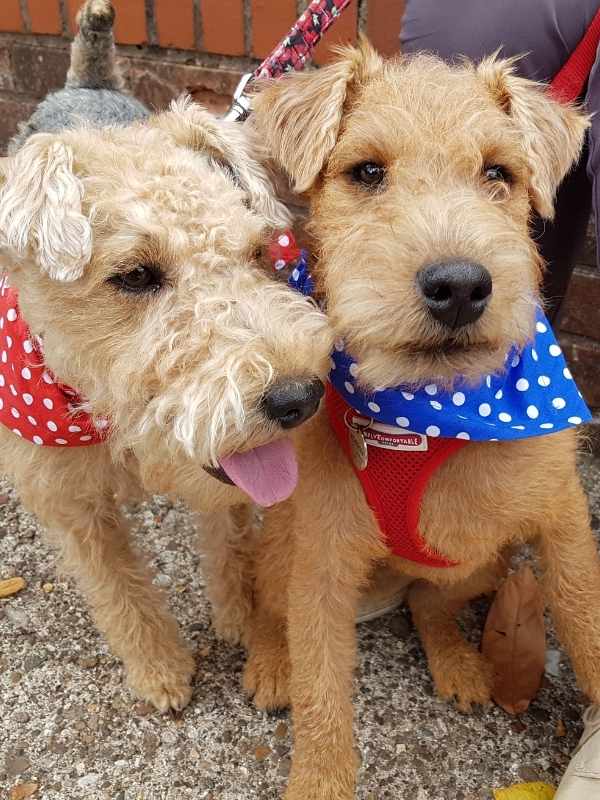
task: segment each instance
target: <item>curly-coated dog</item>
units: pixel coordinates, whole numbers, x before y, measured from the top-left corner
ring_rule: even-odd
[[[272,231],[289,221],[242,127],[217,120],[200,107],[181,100],[166,112],[151,116],[134,100],[119,92],[120,80],[112,50],[112,9],[108,0],[90,0],[84,8],[66,89],[47,99],[20,133],[19,145],[2,165],[3,178],[0,193],[0,257],[4,271],[0,301],[0,461],[24,503],[52,533],[114,652],[123,659],[132,689],[159,709],[180,708],[189,700],[194,661],[148,572],[132,549],[119,503],[142,493],[163,493],[185,500],[193,511],[210,512],[253,500],[264,506],[288,496],[295,486],[297,461],[286,431],[315,413],[328,367],[331,338],[325,316],[313,304],[274,280],[261,265],[261,252]],[[61,132],[31,134],[60,124]]]
[[[547,435],[568,403],[555,393],[555,380],[568,390],[574,406],[583,405],[551,333],[536,310],[541,263],[528,226],[532,209],[551,219],[556,188],[580,152],[589,120],[577,109],[556,103],[543,88],[515,76],[510,62],[490,58],[479,64],[448,66],[431,55],[385,62],[365,43],[326,68],[268,84],[255,98],[254,121],[277,163],[286,170],[298,190],[310,193],[314,292],[323,301],[344,352],[335,351],[327,406],[297,434],[301,469],[300,487],[289,501],[268,511],[256,564],[256,616],[251,629],[245,683],[260,708],[292,703],[296,744],[287,800],[346,800],[354,796],[356,763],[352,731],[352,678],[355,659],[355,620],[358,597],[376,563],[383,563],[416,579],[408,598],[438,692],[463,706],[489,700],[493,670],[460,633],[454,616],[468,599],[494,587],[503,568],[503,552],[510,543],[534,539],[542,562],[545,592],[560,636],[570,654],[581,686],[595,702],[600,702],[600,564],[576,467],[576,425],[583,418],[572,412],[559,432]],[[435,454],[444,434],[452,447],[421,486],[415,519],[401,519],[402,536],[392,542],[398,524],[369,501],[389,476],[384,471],[363,488],[360,476],[388,452],[414,451],[419,458]],[[401,403],[456,426],[456,433],[443,434],[444,423],[410,434],[409,411],[384,425],[373,424],[392,390],[402,386]],[[561,367],[554,378],[540,373],[535,387],[512,377],[526,359],[532,372],[547,361]],[[492,426],[486,441],[472,441],[466,426],[470,392],[487,392],[491,402],[480,402],[471,415],[475,431]],[[508,392],[526,422],[519,425],[503,407]],[[518,399],[527,388],[545,403],[544,410]],[[518,438],[529,425],[533,438]],[[359,390],[369,403],[357,406]],[[464,389],[452,391],[459,375]],[[346,369],[342,383],[334,376]]]

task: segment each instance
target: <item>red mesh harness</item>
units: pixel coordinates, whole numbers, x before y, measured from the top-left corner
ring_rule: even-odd
[[[369,462],[364,470],[358,469],[353,458],[350,437],[352,420],[357,414],[329,383],[326,392],[326,406],[331,426],[342,448],[348,457],[361,484],[368,504],[376,516],[383,536],[393,555],[430,567],[450,567],[457,563],[430,549],[419,532],[419,519],[423,495],[433,473],[454,454],[469,443],[459,439],[434,438],[398,429],[397,434],[385,434],[381,439],[404,449],[389,449],[372,443],[367,445]],[[372,435],[377,438],[377,430]]]

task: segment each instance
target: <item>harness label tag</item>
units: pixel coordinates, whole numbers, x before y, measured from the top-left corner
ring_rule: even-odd
[[[377,422],[370,418],[355,414],[351,415],[345,414],[345,425],[353,431],[359,431],[366,445],[391,450],[409,452],[419,452],[428,451],[428,437],[424,435],[393,426]]]

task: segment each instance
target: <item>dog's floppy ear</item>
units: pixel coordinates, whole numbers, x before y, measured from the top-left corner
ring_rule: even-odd
[[[262,150],[257,143],[253,146],[248,132],[240,123],[219,119],[186,96],[172,102],[169,110],[151,117],[150,123],[169,133],[180,146],[208,154],[229,168],[234,179],[247,194],[251,206],[266,219],[267,223],[276,228],[286,227],[290,222],[290,215],[284,205],[276,199],[274,188],[265,169],[260,162],[259,157]]]
[[[560,103],[552,98],[547,87],[515,75],[515,59],[498,59],[494,55],[482,61],[476,71],[498,105],[513,121],[518,130],[530,169],[530,195],[533,206],[543,218],[552,219],[554,215],[554,200],[557,188],[569,170],[579,158],[590,121],[588,116],[572,104]]]
[[[42,269],[52,278],[65,281],[75,280],[82,275],[85,265],[90,261],[92,234],[89,221],[82,211],[83,185],[73,171],[73,152],[65,143],[47,134],[39,134],[31,138],[9,161],[4,170],[4,182],[0,191],[0,247],[11,250],[19,257],[32,256]]]
[[[364,37],[357,47],[344,47],[339,50],[339,59],[321,69],[304,73],[292,73],[279,79],[263,83],[263,87],[253,98],[253,113],[251,119],[272,158],[289,176],[296,191],[303,192],[311,188],[326,163],[337,140],[345,107],[350,97],[352,87],[382,69],[382,60]]]

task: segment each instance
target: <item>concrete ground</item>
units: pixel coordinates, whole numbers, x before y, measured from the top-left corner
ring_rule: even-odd
[[[199,665],[193,700],[180,719],[160,716],[131,696],[123,685],[121,665],[109,653],[71,582],[60,576],[53,553],[48,549],[33,518],[23,510],[9,485],[0,481],[0,578],[22,575],[29,585],[19,595],[0,601],[0,798],[4,798],[17,782],[37,782],[39,799],[131,800],[271,800],[280,797],[290,768],[290,729],[288,713],[269,715],[257,712],[240,691],[242,652],[217,641],[212,633],[188,513],[157,498],[132,512],[140,548],[147,552],[188,641],[196,649]],[[434,697],[423,654],[406,612],[402,611],[360,627],[360,662],[357,679],[357,728],[362,761],[358,799],[367,800],[482,800],[492,797],[491,790],[521,780],[543,780],[556,784],[578,739],[584,700],[576,687],[570,665],[564,655],[527,713],[514,719],[495,707],[464,715]],[[594,513],[594,527],[600,528],[600,461],[589,455],[582,458],[582,473]],[[465,626],[476,641],[487,606],[482,601],[465,617]],[[551,635],[549,649],[557,647]]]

